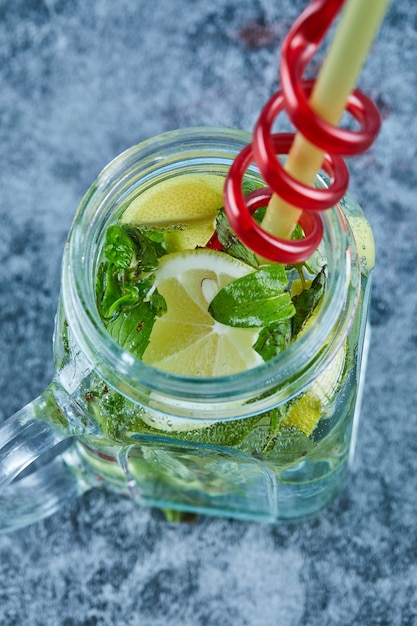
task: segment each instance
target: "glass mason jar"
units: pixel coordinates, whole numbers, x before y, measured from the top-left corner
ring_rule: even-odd
[[[135,358],[111,338],[100,319],[95,298],[96,279],[107,227],[117,221],[126,206],[146,189],[178,174],[207,173],[225,176],[237,153],[251,140],[250,134],[239,130],[205,127],[174,131],[149,140],[124,152],[105,168],[87,192],[78,209],[64,250],[62,286],[54,339],[55,376],[44,393],[12,417],[0,428],[0,530],[5,532],[41,519],[90,488],[103,486],[134,497],[139,503],[163,508],[171,519],[181,518],[182,513],[201,513],[257,521],[277,522],[296,521],[316,513],[338,493],[346,477],[354,449],[367,343],[367,319],[374,251],[372,233],[360,207],[348,194],[339,205],[323,214],[325,232],[319,251],[328,268],[326,288],[315,315],[305,332],[281,354],[249,370],[230,375],[207,378],[177,376],[155,368]],[[254,165],[247,173],[255,179],[260,176]]]

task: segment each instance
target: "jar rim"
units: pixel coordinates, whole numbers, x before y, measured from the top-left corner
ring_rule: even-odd
[[[324,367],[346,336],[357,305],[360,276],[358,257],[354,238],[339,206],[323,213],[324,228],[323,247],[328,256],[332,253],[333,268],[329,269],[327,287],[317,316],[311,328],[280,355],[253,368],[231,375],[206,378],[181,376],[163,371],[141,361],[125,350],[108,334],[98,312],[95,299],[95,285],[97,252],[108,224],[115,220],[115,207],[134,185],[151,184],[159,173],[168,176],[180,168],[204,168],[213,163],[216,168],[226,170],[238,152],[251,141],[251,134],[241,130],[211,126],[188,128],[167,132],[133,146],[115,158],[105,167],[82,199],[69,235],[64,255],[62,289],[63,303],[68,323],[81,350],[105,381],[131,400],[147,405],[151,396],[154,410],[190,418],[203,415],[205,419],[235,419],[254,414],[290,398],[307,385]]]

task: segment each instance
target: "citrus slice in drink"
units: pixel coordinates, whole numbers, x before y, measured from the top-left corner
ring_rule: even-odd
[[[155,228],[166,228],[165,239],[168,252],[180,251],[206,245],[214,230],[214,220],[218,210],[223,204],[223,195],[224,177],[213,174],[182,174],[162,181],[147,189],[130,203],[121,218],[122,222],[144,227]]]
[[[311,435],[321,417],[330,417],[330,411],[339,389],[339,385],[343,374],[346,354],[345,350],[345,346],[342,346],[333,359],[319,376],[315,380],[307,391],[296,400],[290,404],[286,415],[282,423],[283,427],[295,426],[307,436]]]
[[[159,292],[165,299],[167,306],[167,312],[155,321],[150,338],[150,342],[143,355],[142,360],[155,367],[177,375],[203,377],[224,376],[252,368],[264,361],[252,347],[259,333],[259,328],[235,328],[216,321],[208,311],[210,303],[219,290],[234,280],[254,271],[252,267],[224,253],[208,249],[200,248],[192,251],[172,253],[161,258],[160,263],[155,273],[155,285]]]

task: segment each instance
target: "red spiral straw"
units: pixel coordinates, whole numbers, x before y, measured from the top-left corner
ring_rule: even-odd
[[[285,264],[303,263],[316,250],[322,238],[323,226],[320,212],[334,206],[346,194],[349,178],[348,169],[342,157],[357,155],[368,149],[378,134],[381,122],[378,110],[372,101],[356,88],[348,98],[345,109],[358,123],[360,127],[358,131],[349,131],[329,123],[317,114],[308,102],[316,81],[303,79],[305,70],[343,4],[345,0],[313,0],[294,24],[284,42],[281,55],[280,74],[281,90],[273,95],[264,107],[255,126],[252,143],[245,147],[233,162],[226,179],[224,194],[225,210],[231,226],[241,241],[261,257]],[[295,127],[310,143],[324,152],[322,168],[328,175],[331,181],[328,188],[320,189],[303,184],[288,173],[277,156],[288,154],[296,133],[272,133],[272,128],[277,116],[284,110]],[[299,222],[306,236],[300,240],[290,240],[278,238],[264,229],[251,217],[256,207],[265,206],[274,193],[290,205],[302,210]],[[268,188],[255,191],[244,198],[242,190],[242,181],[247,170],[252,163],[256,164]]]

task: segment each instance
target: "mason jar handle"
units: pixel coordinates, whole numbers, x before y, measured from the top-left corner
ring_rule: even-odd
[[[46,391],[12,416],[0,428],[0,533],[9,532],[40,520],[52,514],[93,486],[83,479],[68,464],[77,423],[74,406],[65,392],[51,385]],[[29,474],[20,475],[27,469]]]

